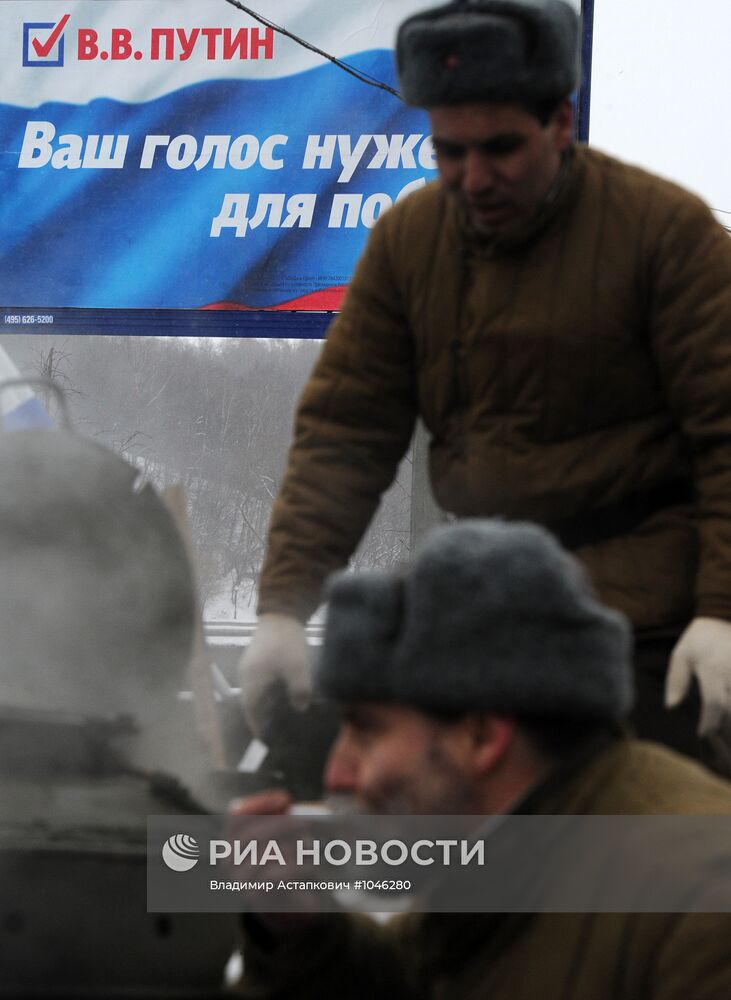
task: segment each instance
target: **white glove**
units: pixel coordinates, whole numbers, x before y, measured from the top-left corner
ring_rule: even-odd
[[[312,677],[311,656],[302,622],[289,615],[272,613],[262,615],[252,640],[240,661],[239,668],[242,707],[248,723],[254,735],[261,737],[266,720],[267,706],[272,686],[281,680],[285,684],[293,707],[303,712],[309,706],[312,693]]]
[[[697,679],[700,690],[702,708],[698,731],[699,736],[715,737],[731,715],[731,622],[713,618],[696,617],[682,634],[672,653],[665,686],[665,704],[669,709],[676,706],[688,695],[693,675]]]

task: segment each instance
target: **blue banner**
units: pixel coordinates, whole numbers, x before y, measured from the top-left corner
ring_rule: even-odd
[[[112,0],[104,2],[9,1],[0,8],[0,45],[5,52],[0,77],[0,169],[2,176],[0,302],[7,307],[106,309],[336,309],[370,229],[389,205],[435,176],[427,118],[381,87],[371,86],[319,54],[221,0]],[[286,0],[266,4],[266,16],[373,81],[397,87],[392,47],[397,24],[422,2],[394,0],[387,5],[317,0]]]

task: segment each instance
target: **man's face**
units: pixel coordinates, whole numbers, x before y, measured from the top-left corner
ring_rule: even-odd
[[[459,200],[475,230],[485,234],[498,234],[530,220],[540,206],[559,170],[562,153],[572,142],[572,109],[569,101],[563,101],[545,126],[519,104],[470,103],[432,108],[430,114],[438,168],[443,184]]]
[[[480,811],[472,758],[473,742],[467,721],[442,722],[415,709],[387,704],[363,703],[345,708],[339,733],[329,757],[325,772],[325,785],[328,793],[353,798],[355,807],[366,813],[406,815],[411,814],[467,814]]]

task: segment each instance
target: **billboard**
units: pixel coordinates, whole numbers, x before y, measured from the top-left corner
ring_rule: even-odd
[[[228,0],[8,0],[0,5],[0,168],[2,175],[0,298],[7,330],[32,307],[37,322],[52,323],[55,310],[337,309],[370,228],[388,206],[435,176],[426,114],[408,107],[389,89],[397,87],[392,47],[397,24],[424,1],[294,0],[236,5]]]

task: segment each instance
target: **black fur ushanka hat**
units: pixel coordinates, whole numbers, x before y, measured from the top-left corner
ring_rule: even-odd
[[[566,97],[577,87],[579,78],[579,18],[573,7],[564,0],[459,0],[415,14],[402,23],[397,35],[396,54],[402,96],[407,104],[426,108],[474,101],[543,102]]]
[[[343,702],[360,701],[390,702],[424,708],[460,712],[486,710],[523,717],[564,718],[613,723],[625,720],[632,706],[631,631],[625,617],[597,602],[581,567],[545,529],[529,523],[466,519],[433,531],[406,570],[399,572],[336,573],[329,580],[329,601],[324,641],[316,667],[316,680],[324,696]]]

